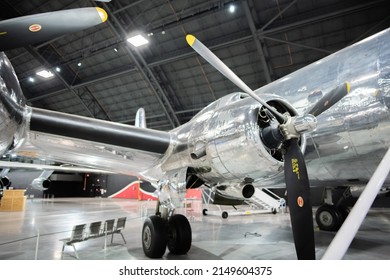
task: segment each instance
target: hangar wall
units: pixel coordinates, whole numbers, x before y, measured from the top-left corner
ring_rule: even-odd
[[[11,170],[7,175],[12,182],[11,187],[18,189],[26,189],[26,196],[32,195],[37,198],[50,197],[114,197],[123,198],[140,199],[139,195],[130,194],[114,195],[133,183],[138,181],[138,177],[115,174],[84,174],[53,174],[50,178],[52,183],[50,189],[44,192],[36,189],[32,189],[31,184],[32,180],[40,176],[41,171],[29,170]],[[323,188],[312,188],[312,202],[313,206],[318,206],[322,204],[323,196]],[[389,194],[378,196],[374,202],[374,207],[390,207],[390,199]],[[280,197],[286,198],[284,189],[270,189]],[[342,194],[342,190],[334,191],[333,201],[336,202]],[[352,206],[357,198],[352,198],[347,201],[348,206]],[[142,187],[147,189],[150,188],[145,181]],[[150,199],[147,197],[141,197],[141,199]]]

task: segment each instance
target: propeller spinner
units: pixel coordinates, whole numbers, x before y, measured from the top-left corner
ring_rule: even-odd
[[[349,92],[350,88],[349,83],[345,83],[337,87],[324,96],[309,112],[309,114],[302,116],[290,116],[282,114],[265,102],[258,96],[215,55],[211,51],[192,35],[190,34],[186,36],[187,43],[200,55],[220,72],[245,92],[261,104],[275,117],[279,124],[273,131],[267,131],[267,135],[261,135],[267,138],[267,142],[271,145],[275,147],[282,143],[286,149],[286,153],[284,157],[284,172],[287,191],[294,242],[298,259],[315,259],[314,230],[312,208],[310,200],[310,189],[309,180],[303,155],[298,144],[298,140],[302,133],[313,131],[316,127],[317,122],[316,117],[331,107]]]

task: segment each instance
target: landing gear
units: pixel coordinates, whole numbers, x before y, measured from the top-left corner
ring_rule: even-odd
[[[187,253],[191,247],[192,239],[192,231],[188,220],[185,216],[178,214],[171,216],[168,221],[157,215],[152,216],[146,219],[143,226],[142,235],[142,244],[145,255],[150,258],[161,258],[164,254],[167,247],[172,254],[177,255],[182,255]]]
[[[347,217],[349,213],[349,208],[341,204],[346,201],[350,196],[351,198],[351,193],[349,188],[345,188],[345,189],[341,197],[336,204],[333,204],[332,195],[332,189],[328,187],[325,191],[324,199],[325,203],[318,208],[315,216],[318,227],[322,230],[329,231],[337,231],[342,225]]]
[[[316,214],[316,220],[317,224],[321,230],[330,231],[337,231],[342,225],[347,217],[349,213],[349,208],[345,206],[341,206],[337,207],[333,205],[323,204],[325,205],[320,206],[317,211]]]
[[[178,255],[182,255],[187,253],[191,247],[192,239],[192,233],[190,225],[188,220],[185,216],[177,214],[171,217],[168,222],[168,242],[167,246],[169,250],[172,254]]]
[[[159,216],[155,215],[146,219],[143,226],[142,235],[142,242],[143,250],[146,256],[150,258],[161,258],[164,254],[166,249],[167,243],[167,228],[166,221]]]
[[[336,209],[333,205],[329,205],[325,204],[321,206],[317,209],[316,216],[316,220],[317,224],[321,230],[330,231],[337,231],[340,227],[342,223],[341,214]]]

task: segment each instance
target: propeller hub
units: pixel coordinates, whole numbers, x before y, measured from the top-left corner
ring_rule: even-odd
[[[292,138],[299,138],[302,133],[304,133],[311,132],[315,130],[317,126],[317,121],[316,117],[310,114],[306,114],[308,115],[290,117],[290,116],[287,117],[287,121],[283,124],[280,125],[280,129],[284,136],[286,140],[288,140]]]

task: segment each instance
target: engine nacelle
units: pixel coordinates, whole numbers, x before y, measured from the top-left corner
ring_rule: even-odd
[[[48,189],[50,187],[51,183],[52,182],[48,179],[42,177],[38,177],[33,180],[31,185],[33,189],[44,191]]]
[[[248,184],[242,183],[243,184],[239,184],[232,186],[219,186],[217,187],[217,191],[224,196],[228,197],[229,198],[242,200],[251,198],[256,190],[252,184]]]
[[[241,93],[237,93],[225,97],[212,104],[195,117],[189,132],[189,138],[191,142],[185,155],[181,152],[181,160],[185,157],[189,158],[189,165],[195,169],[199,177],[211,186],[231,185],[232,181],[238,184],[255,181],[254,185],[279,175],[284,170],[282,142],[270,147],[268,137],[264,140],[265,130],[270,128],[277,129],[279,123],[268,114],[263,106],[253,99]],[[288,102],[275,95],[262,95],[262,99],[281,113],[294,116],[298,113]],[[275,140],[275,137],[270,140]]]
[[[8,177],[4,176],[5,177],[0,177],[0,187],[7,188],[11,185],[11,182]]]
[[[22,131],[22,127],[25,111],[25,100],[17,78],[13,68],[10,62],[4,53],[0,51],[0,155],[4,154],[13,147],[20,137]]]

